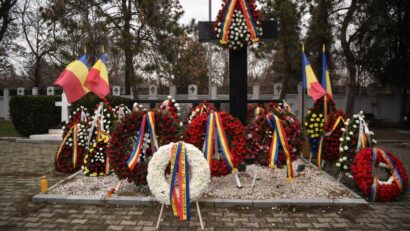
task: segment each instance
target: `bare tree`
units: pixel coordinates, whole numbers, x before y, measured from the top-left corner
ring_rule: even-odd
[[[0,0],[1,5],[0,8],[0,18],[1,22],[0,35],[0,41],[2,41],[5,34],[7,30],[9,24],[14,20],[11,16],[11,11],[17,2],[17,0]]]

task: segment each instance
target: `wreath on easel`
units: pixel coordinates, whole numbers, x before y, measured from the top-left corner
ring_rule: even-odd
[[[89,115],[85,107],[81,106],[75,110],[66,123],[63,127],[63,140],[56,154],[55,159],[55,167],[56,171],[67,173],[72,173],[78,171],[82,166],[81,162],[83,159],[86,152],[88,121],[90,120]]]
[[[119,179],[123,179],[138,185],[143,185],[147,183],[146,180],[148,164],[153,153],[159,146],[178,141],[182,131],[178,120],[171,113],[166,110],[159,110],[155,112],[138,111],[126,116],[123,121],[114,128],[111,137],[110,144],[107,151],[111,162],[112,168]],[[151,120],[147,121],[148,116]]]

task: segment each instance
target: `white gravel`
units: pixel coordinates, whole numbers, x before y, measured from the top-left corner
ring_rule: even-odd
[[[247,171],[239,174],[240,180],[244,188],[237,188],[233,175],[221,177],[213,177],[210,184],[203,197],[208,198],[233,199],[286,199],[299,198],[314,199],[337,198],[354,198],[354,196],[335,180],[329,178],[321,171],[313,167],[307,166],[301,175],[296,177],[294,184],[295,191],[293,193],[291,185],[287,180],[285,168],[273,170],[266,167],[252,165],[247,167]],[[108,191],[116,187],[119,181],[115,175],[103,177],[89,177],[82,175],[77,176],[63,183],[49,192],[51,194],[76,195],[106,195]],[[147,186],[136,186],[132,183],[124,181],[119,190],[118,195],[127,196],[151,196]],[[257,173],[257,179],[252,190],[251,186],[255,170]],[[293,163],[295,170],[302,161],[298,160]]]

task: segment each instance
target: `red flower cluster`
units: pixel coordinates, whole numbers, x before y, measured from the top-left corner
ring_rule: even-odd
[[[328,115],[325,122],[323,130],[324,130],[324,134],[330,132],[334,125],[337,119],[341,116],[343,120],[337,125],[336,129],[332,132],[330,136],[324,136],[323,158],[324,160],[331,161],[337,160],[339,157],[339,152],[340,140],[339,140],[342,135],[342,131],[341,130],[344,126],[345,128],[344,121],[347,118],[343,110],[337,110]]]
[[[210,103],[206,101],[203,101],[202,103],[198,105],[191,108],[190,111],[187,115],[188,120],[192,121],[197,116],[203,113],[209,113],[209,111],[216,111],[216,109],[213,104]]]
[[[226,133],[228,140],[230,143],[231,152],[233,156],[233,163],[236,168],[243,162],[246,157],[245,136],[245,131],[244,127],[240,121],[232,116],[227,114],[226,112],[220,112],[219,115],[221,116],[223,127]],[[202,150],[206,133],[206,129],[207,121],[209,113],[203,113],[195,118],[192,122],[188,127],[184,138],[185,142],[190,143],[194,145],[201,150]],[[212,161],[211,172],[212,176],[222,176],[230,174],[229,170],[222,157],[219,159],[215,159]]]
[[[82,146],[77,145],[77,165],[74,169],[73,163],[73,142],[70,142],[72,146],[65,144],[60,144],[63,145],[60,155],[58,157],[56,156],[54,164],[55,164],[55,170],[59,172],[68,173],[72,173],[77,171],[81,168],[83,159],[86,152],[85,144]],[[62,137],[64,138],[73,126],[78,123],[84,126],[84,131],[86,131],[87,126],[90,119],[88,115],[87,108],[82,107],[74,111],[70,119],[64,127],[63,133]],[[81,116],[82,110],[83,110],[86,115],[85,121],[81,121]],[[73,137],[72,133],[69,137]]]
[[[266,113],[273,112],[282,121],[288,141],[292,160],[295,160],[300,152],[303,142],[303,136],[300,123],[293,114],[283,109],[275,102],[270,102],[264,109],[263,115],[252,121],[246,128],[247,149],[250,159],[256,161],[259,165],[267,166],[269,159],[269,151],[274,130],[266,120]],[[286,156],[281,146],[279,152],[278,163],[279,167],[286,163]]]
[[[127,165],[127,160],[128,160],[134,147],[135,140],[140,127],[143,116],[146,112],[133,112],[125,117],[123,121],[117,124],[112,133],[110,143],[107,152],[110,158],[110,162],[114,171],[119,179],[126,179],[130,182],[133,182],[137,185],[146,184],[147,169],[149,160],[152,155],[151,144],[147,149],[140,162],[132,172]],[[155,112],[156,129],[156,133],[158,137],[158,145],[162,145],[178,141],[180,137],[181,131],[178,120],[168,112],[164,110]]]
[[[353,177],[357,185],[362,192],[366,196],[370,196],[373,181],[372,170],[372,148],[365,148],[360,151],[355,157],[354,161],[351,168]],[[377,197],[377,201],[387,202],[391,201],[400,196],[401,192],[397,184],[394,182],[390,184],[382,184],[381,185],[379,181],[377,187],[378,188]],[[394,165],[403,181],[403,187],[405,190],[408,186],[408,177],[405,169],[401,161],[395,156],[389,152],[385,151],[388,156],[390,157],[394,164]],[[377,167],[379,163],[387,164],[378,152],[377,156],[376,165]]]

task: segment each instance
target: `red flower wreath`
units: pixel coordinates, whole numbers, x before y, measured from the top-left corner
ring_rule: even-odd
[[[264,111],[263,115],[252,121],[246,128],[247,136],[247,150],[251,158],[254,158],[257,163],[264,166],[268,166],[269,155],[269,151],[272,139],[272,135],[274,130],[267,122],[265,117],[267,112],[273,112],[282,121],[288,141],[292,159],[292,161],[296,159],[298,154],[300,153],[303,142],[303,136],[300,122],[296,119],[295,115],[279,107],[277,103],[271,101]],[[286,163],[286,156],[282,148],[280,148],[278,160],[278,165],[281,166]]]
[[[73,148],[74,142],[72,141],[73,135],[71,132],[70,138],[65,141],[61,150],[60,154],[56,154],[55,162],[55,167],[56,171],[67,173],[72,173],[77,171],[81,168],[83,159],[86,152],[86,145],[88,122],[90,119],[86,108],[82,106],[74,111],[68,122],[63,126],[63,140],[67,135],[67,134],[75,124],[79,124],[78,134],[77,151],[77,164],[75,168],[73,165]],[[82,113],[85,117],[81,122]]]
[[[342,133],[341,129],[345,127],[344,121],[342,121],[347,119],[346,114],[341,110],[337,110],[328,115],[325,122],[323,130],[324,130],[324,134],[325,134],[331,131],[337,119],[341,116],[344,119],[339,122],[339,123],[334,131],[328,136],[325,135],[324,139],[323,154],[323,159],[329,161],[333,161],[338,159],[340,154],[339,152],[340,140],[339,140],[342,135]]]
[[[216,111],[216,109],[213,104],[210,103],[206,101],[203,101],[202,103],[198,105],[191,108],[190,112],[189,112],[187,117],[188,119],[188,124],[189,124],[199,115],[205,113],[209,113],[209,111]]]
[[[365,148],[360,151],[355,157],[354,161],[351,168],[353,177],[356,183],[356,184],[365,196],[369,196],[371,192],[372,188],[373,179],[372,172],[372,148]],[[377,186],[378,190],[376,200],[386,202],[391,201],[400,196],[401,192],[398,186],[394,181],[390,183],[382,183],[378,180]],[[386,153],[391,159],[394,165],[403,181],[403,192],[408,186],[408,177],[405,169],[401,161],[395,156],[389,152],[385,151]],[[376,167],[380,163],[387,164],[383,157],[382,159],[380,152],[377,152]]]
[[[225,130],[228,140],[232,140],[230,146],[233,157],[233,162],[235,169],[243,162],[246,157],[245,136],[245,131],[244,127],[240,121],[232,116],[227,114],[226,112],[220,112],[219,114],[222,120],[223,128]],[[205,138],[207,121],[209,113],[203,113],[195,118],[188,127],[186,132],[185,141],[194,145],[201,150],[202,150]],[[230,172],[227,166],[222,157],[219,159],[215,159],[212,161],[211,172],[212,176],[222,176],[230,174]]]
[[[130,182],[134,182],[136,185],[147,184],[146,179],[148,163],[152,154],[151,145],[148,146],[144,154],[142,152],[142,159],[139,164],[138,163],[133,171],[130,170],[127,163],[133,149],[137,133],[140,128],[143,116],[146,112],[140,111],[127,115],[121,123],[117,124],[112,133],[110,143],[107,152],[109,156],[112,168],[119,179],[126,179]],[[155,112],[156,134],[158,137],[158,144],[159,146],[178,141],[180,137],[181,131],[180,122],[170,113],[164,110]]]

